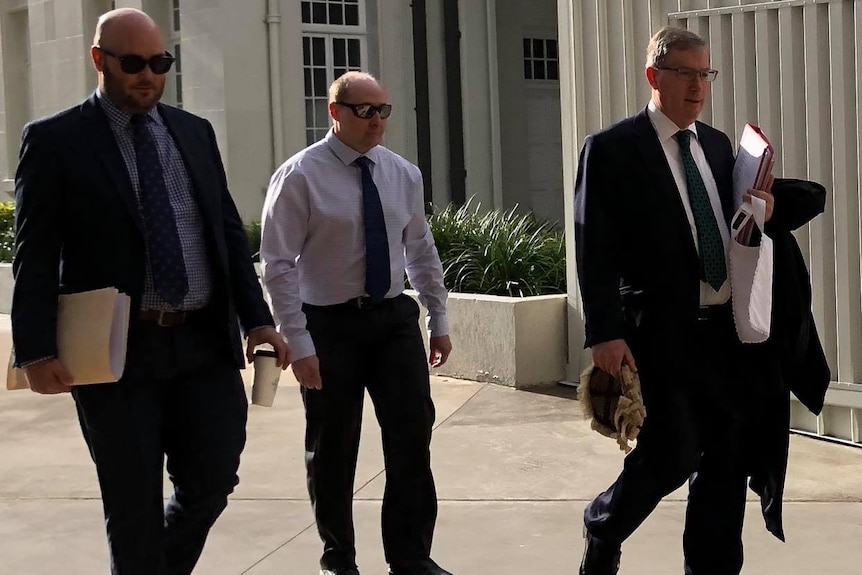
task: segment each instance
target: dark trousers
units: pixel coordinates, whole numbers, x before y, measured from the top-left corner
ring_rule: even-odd
[[[96,466],[102,495],[113,575],[190,575],[202,551],[209,530],[227,504],[227,497],[236,485],[240,453],[244,447],[247,404],[244,388],[237,369],[225,361],[226,351],[213,344],[213,327],[205,324],[164,327],[143,324],[130,342],[126,372],[121,382],[77,387],[72,389],[82,430]],[[175,491],[165,507],[163,497],[163,475],[164,461]]]
[[[320,564],[324,568],[353,567],[356,559],[352,506],[355,472],[359,445],[364,392],[368,389],[382,433],[386,483],[382,513],[382,528],[385,557],[390,564],[409,564],[429,557],[437,511],[436,493],[430,465],[430,442],[435,413],[430,395],[429,376],[424,347],[418,324],[418,305],[405,294],[370,309],[358,309],[345,306],[303,307],[319,360],[323,385],[322,390],[302,390],[306,414],[306,460],[308,489],[319,533],[325,547]]]
[[[613,485],[589,504],[585,511],[585,525],[594,538],[612,545],[620,544],[633,533],[663,498],[689,480],[689,492],[683,544],[685,559],[684,572],[688,575],[737,575],[741,570],[743,559],[742,536],[747,475],[744,448],[747,412],[751,412],[751,397],[740,383],[744,370],[734,359],[735,335],[729,314],[699,322],[689,337],[663,339],[664,355],[657,357],[637,357],[647,415],[635,449],[625,458],[623,471]]]

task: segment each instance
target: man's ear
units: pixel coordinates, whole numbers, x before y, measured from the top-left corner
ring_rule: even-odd
[[[329,114],[333,121],[338,121],[338,115],[340,111],[336,103],[330,102],[328,105]]]
[[[90,52],[94,67],[98,72],[102,72],[104,68],[104,54],[96,46],[92,46]]]
[[[654,67],[645,67],[645,75],[650,86],[654,89],[658,89],[657,80],[656,76],[658,72]]]

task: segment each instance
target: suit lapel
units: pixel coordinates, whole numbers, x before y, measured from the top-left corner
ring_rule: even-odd
[[[654,182],[653,190],[658,195],[656,205],[661,207],[657,216],[661,221],[661,225],[673,228],[677,236],[687,238],[687,243],[696,257],[696,250],[689,223],[678,189],[663,149],[653,126],[649,119],[646,108],[634,117],[633,129],[636,147],[643,156],[644,162],[650,173],[650,181]],[[664,212],[664,207],[669,207],[670,213]]]
[[[144,233],[144,226],[132,185],[123,157],[118,147],[107,117],[101,107],[94,92],[89,99],[81,105],[81,114],[84,119],[85,129],[90,133],[88,140],[91,144],[96,155],[99,159],[120,199],[140,231]]]
[[[176,110],[167,106],[159,104],[158,109],[179,151],[192,182],[192,192],[197,201],[206,221],[213,221],[216,216],[212,195],[206,192],[216,188],[210,182],[212,166],[201,164],[201,154],[196,152],[202,144],[196,137],[195,132],[186,126],[184,120]]]

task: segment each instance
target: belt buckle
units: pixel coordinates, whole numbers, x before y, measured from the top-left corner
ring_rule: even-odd
[[[161,327],[170,327],[183,324],[186,318],[186,311],[175,312],[160,310],[157,321],[157,325]]]

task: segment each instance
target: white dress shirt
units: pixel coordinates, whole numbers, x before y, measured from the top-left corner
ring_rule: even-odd
[[[688,219],[695,247],[699,249],[697,232],[689,198],[679,144],[674,136],[681,129],[659,109],[652,100],[648,106],[648,114],[651,122],[656,131],[676,183],[685,212]],[[690,151],[704,182],[720,233],[725,251],[725,265],[726,265],[730,239],[728,227],[725,221],[716,182],[698,139],[696,124],[692,123],[686,129],[695,136],[690,138]],[[730,285],[729,276],[717,291],[704,281],[700,281],[700,302],[701,306],[724,304],[730,299]]]
[[[353,163],[361,154],[342,143],[330,129],[325,138],[288,159],[272,176],[262,214],[261,260],[263,277],[272,302],[276,324],[291,346],[293,360],[314,355],[315,349],[301,307],[303,303],[321,306],[337,304],[365,295],[365,239],[360,168]],[[419,299],[429,312],[429,328],[432,336],[448,335],[446,311],[447,292],[443,282],[442,266],[424,213],[422,177],[418,167],[379,144],[364,155],[372,161],[371,172],[381,198],[389,244],[391,279],[387,299],[402,294],[405,270],[411,284],[419,293]]]

